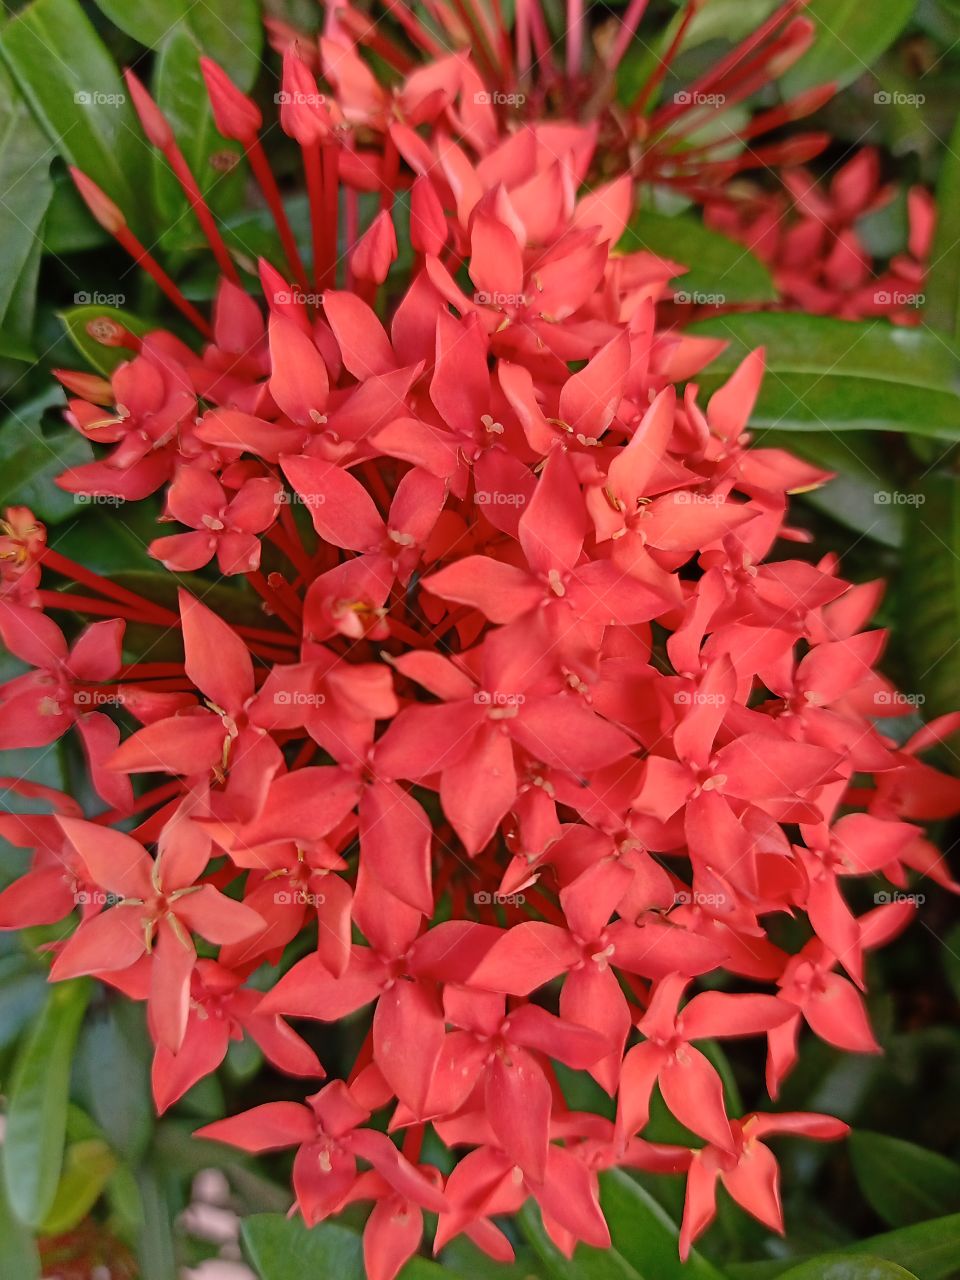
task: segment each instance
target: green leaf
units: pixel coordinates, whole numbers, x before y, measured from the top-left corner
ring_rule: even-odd
[[[671,216],[644,210],[634,218],[619,247],[628,253],[643,249],[689,267],[689,271],[677,277],[677,300],[703,305],[722,305],[727,302],[760,302],[773,300],[778,296],[768,270],[752,253],[741,245],[706,227],[695,217],[687,215]]]
[[[89,985],[85,980],[55,984],[43,1009],[21,1049],[13,1071],[7,1114],[4,1170],[7,1193],[12,1210],[24,1225],[35,1228],[43,1221],[54,1203],[63,1162],[72,1053],[89,996]]]
[[[880,4],[866,4],[861,0],[810,0],[803,13],[817,24],[816,36],[811,48],[782,79],[783,93],[789,97],[807,88],[832,82],[840,89],[870,70],[873,63],[901,34],[915,7],[915,0],[885,0]]]
[[[872,1237],[847,1247],[845,1253],[862,1253],[896,1263],[905,1268],[919,1280],[951,1280],[956,1276],[958,1259],[960,1259],[960,1214],[953,1214]]]
[[[47,140],[4,65],[0,64],[0,190],[3,194],[0,206],[0,227],[3,239],[3,252],[0,256],[0,320],[5,321],[22,275],[28,268],[32,255],[41,245],[41,227],[54,190],[49,171],[52,152]]]
[[[300,1219],[289,1219],[280,1214],[256,1214],[245,1219],[241,1226],[242,1239],[251,1262],[262,1280],[290,1280],[295,1276],[335,1277],[339,1280],[365,1280],[361,1235],[339,1224],[324,1223],[309,1230]],[[399,1280],[443,1280],[444,1268],[416,1256],[401,1271]]]
[[[72,1230],[87,1216],[101,1195],[111,1175],[117,1167],[117,1158],[102,1138],[91,1138],[71,1144],[67,1148],[62,1173],[53,1204],[41,1227],[41,1235],[56,1236]]]
[[[751,349],[764,346],[767,354],[767,372],[751,422],[754,427],[801,431],[886,430],[953,440],[960,439],[960,399],[956,392],[959,365],[954,350],[936,335],[923,330],[893,326],[884,321],[859,323],[793,313],[720,316],[688,326],[686,332],[725,339],[730,345],[697,379],[705,397],[713,392]]]
[[[93,449],[80,433],[67,426],[48,432],[42,431],[41,420],[44,409],[53,403],[63,401],[60,392],[53,391],[13,412],[0,427],[0,506],[13,502],[28,505],[45,523],[54,524],[77,514],[78,508],[73,496],[56,487],[53,482],[66,468],[93,460]]]
[[[132,1165],[142,1157],[155,1126],[150,1081],[150,1043],[142,1007],[125,1001],[111,1001],[106,1010],[98,1010],[85,1024],[77,1051],[77,1082],[81,1100],[100,1126],[113,1147]]]
[[[35,0],[7,24],[0,35],[0,54],[54,147],[71,164],[88,174],[121,208],[135,229],[146,226],[145,184],[136,180],[151,151],[142,136],[116,65],[77,0]]]
[[[960,338],[960,117],[958,117],[942,159],[936,190],[937,220],[931,255],[936,270],[930,272],[924,284],[925,294],[924,321],[955,339]]]
[[[131,358],[131,351],[128,347],[105,344],[100,338],[118,334],[118,326],[140,337],[152,327],[137,316],[114,306],[91,304],[78,305],[58,315],[66,329],[68,337],[94,370],[109,376],[119,364]]]
[[[831,1254],[809,1260],[783,1273],[782,1280],[916,1280],[912,1273],[896,1264],[877,1257],[865,1257],[853,1258],[843,1254]]]
[[[903,1226],[960,1210],[960,1165],[944,1156],[903,1140],[874,1132],[856,1131],[851,1135],[849,1148],[858,1185],[872,1208],[891,1226]]]
[[[251,88],[258,72],[263,39],[263,32],[257,0],[205,0],[199,4],[192,0],[138,0],[134,5],[128,0],[96,0],[97,6],[117,27],[142,44],[158,50],[172,35],[187,33],[202,50],[222,66],[244,92]]]
[[[2,1148],[0,1148],[0,1275],[8,1276],[17,1280],[39,1280],[41,1273],[39,1253],[30,1231],[19,1222],[12,1212],[5,1191],[5,1179]]]
[[[600,1250],[579,1245],[572,1260],[567,1260],[553,1244],[543,1229],[539,1214],[529,1203],[520,1213],[521,1226],[549,1275],[557,1280],[661,1280],[723,1280],[722,1273],[701,1255],[694,1251],[686,1263],[680,1263],[677,1227],[661,1206],[633,1179],[618,1169],[600,1176],[600,1200],[612,1237],[611,1250]]]
[[[189,28],[177,27],[161,46],[155,65],[152,86],[157,103],[169,120],[188,165],[208,203],[219,218],[235,213],[243,199],[244,169],[240,162],[243,152],[239,144],[224,140],[216,129],[199,62],[202,50]],[[162,155],[157,152],[154,157],[155,202],[163,230],[162,243],[169,246],[206,244],[203,234],[180,186]]]
[[[897,482],[879,441],[864,432],[835,434],[831,432],[791,433],[772,430],[758,432],[754,442],[757,447],[776,447],[785,449],[825,470],[837,473],[826,485],[797,495],[800,500],[847,527],[855,530],[886,546],[899,547],[902,541],[902,507],[885,500],[897,490]]]
[[[897,602],[905,650],[910,664],[911,691],[924,697],[926,718],[955,709],[960,703],[960,650],[957,646],[960,623],[960,482],[955,475],[935,472],[922,481],[906,510],[905,538]]]

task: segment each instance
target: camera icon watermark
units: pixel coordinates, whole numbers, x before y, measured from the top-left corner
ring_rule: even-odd
[[[874,293],[874,304],[882,306],[889,306],[919,308],[925,306],[926,298],[925,293],[893,290],[879,290]]]
[[[327,100],[324,93],[280,90],[273,95],[273,100],[276,105],[283,106],[298,106],[319,107],[324,105]]]
[[[904,693],[898,690],[881,690],[875,693],[873,700],[876,706],[901,708],[905,713],[923,706],[926,701],[925,695],[917,693]]]
[[[82,106],[102,106],[119,107],[125,104],[127,100],[126,96],[123,92],[107,93],[97,90],[79,90],[73,94],[74,104]]]
[[[496,90],[491,92],[485,91],[479,91],[473,94],[473,102],[477,105],[487,105],[517,107],[522,107],[526,101],[526,94],[514,92],[510,93]]]
[[[315,693],[298,690],[289,691],[285,690],[279,690],[272,695],[274,704],[280,706],[309,706],[313,707],[325,705],[326,701],[325,695],[321,693]]]
[[[100,306],[123,307],[126,302],[126,295],[122,293],[105,293],[97,291],[91,292],[81,291],[74,294],[73,299],[74,305],[79,306],[91,305]]]
[[[707,292],[695,290],[690,291],[678,290],[673,295],[674,304],[683,305],[712,306],[716,307],[725,306],[727,299],[726,294],[719,292]]]
[[[897,903],[908,903],[914,906],[922,906],[926,900],[926,895],[922,893],[912,893],[899,890],[891,891],[879,891],[873,895],[874,903],[879,906]]]
[[[874,491],[873,500],[876,505],[911,506],[918,507],[924,505],[926,498],[925,494],[905,491]]]
[[[73,702],[77,707],[92,708],[106,706],[120,707],[124,704],[123,696],[118,693],[113,693],[97,690],[76,690],[73,695]]]
[[[878,90],[873,96],[873,100],[876,105],[915,106],[923,106],[927,100],[925,95],[921,93],[909,93],[898,91]]]
[[[73,495],[73,501],[75,505],[86,506],[111,506],[118,507],[125,503],[126,499],[118,495],[112,494],[90,494],[78,493]]]
[[[518,707],[524,704],[526,699],[524,694],[497,690],[478,690],[474,695],[474,704],[494,708],[507,708]]]
[[[312,892],[299,887],[288,890],[278,890],[274,895],[274,902],[279,905],[302,905],[317,907],[323,905],[326,900],[325,895]]]
[[[673,94],[673,104],[684,106],[719,108],[725,104],[727,95],[716,93],[706,93],[688,90],[680,90]]]
[[[526,901],[525,895],[521,893],[504,894],[499,892],[479,891],[473,895],[473,902],[477,905],[508,905],[512,906],[523,905]]]

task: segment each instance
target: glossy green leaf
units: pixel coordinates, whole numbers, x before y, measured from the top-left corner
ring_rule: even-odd
[[[158,50],[173,34],[187,32],[201,49],[221,65],[244,92],[251,87],[258,71],[263,40],[263,32],[257,0],[181,0],[96,0],[97,6],[111,22],[140,43]]]
[[[850,1137],[849,1148],[858,1185],[872,1208],[891,1226],[903,1226],[960,1210],[960,1166],[950,1159],[912,1143],[877,1133],[856,1130]]]
[[[149,154],[115,63],[77,0],[34,0],[0,32],[0,54],[55,149],[71,164],[86,172],[119,205],[136,230],[148,225],[144,183],[137,180]]]
[[[216,129],[199,62],[202,49],[192,32],[185,27],[177,27],[161,45],[154,68],[152,87],[157,103],[169,120],[188,165],[208,203],[219,219],[238,210],[243,197],[244,169],[240,162],[243,152],[238,143],[225,141]],[[153,159],[154,197],[163,230],[161,240],[163,246],[206,245],[203,234],[180,186],[162,155],[156,152]]]
[[[633,219],[619,247],[628,252],[645,250],[686,266],[690,269],[676,278],[677,300],[695,305],[722,305],[728,302],[761,302],[775,299],[777,294],[768,270],[752,253],[741,245],[704,226],[698,218],[682,214],[674,217],[644,210]]]
[[[847,1247],[844,1252],[874,1256],[896,1263],[905,1268],[919,1280],[954,1280],[960,1258],[960,1214],[953,1214],[872,1237]]]
[[[832,1254],[812,1259],[783,1273],[782,1280],[916,1280],[912,1273],[897,1264],[875,1257],[852,1257],[842,1254]]]
[[[300,1219],[289,1219],[280,1214],[257,1214],[243,1220],[241,1230],[246,1251],[261,1280],[290,1280],[295,1276],[335,1277],[339,1280],[365,1280],[361,1235],[349,1228],[333,1223],[323,1223],[309,1230]],[[400,1271],[400,1280],[441,1280],[446,1273],[441,1266],[416,1256]]]
[[[29,506],[43,522],[54,524],[77,514],[78,508],[74,496],[56,487],[53,480],[69,467],[90,461],[93,457],[93,449],[87,440],[71,427],[65,426],[46,432],[40,427],[43,410],[50,404],[62,401],[62,396],[56,390],[13,411],[0,427],[0,506],[15,502]]]
[[[897,547],[902,543],[902,507],[889,500],[898,487],[880,441],[867,433],[841,433],[823,432],[798,434],[771,430],[757,433],[754,443],[758,447],[776,447],[785,449],[835,475],[826,485],[797,495],[797,500],[812,507],[844,525],[886,546]]]
[[[91,1138],[68,1145],[66,1151],[62,1173],[53,1204],[41,1227],[40,1234],[50,1236],[60,1235],[75,1228],[89,1213],[98,1200],[117,1165],[117,1159],[103,1138]]]
[[[782,79],[784,94],[791,96],[807,88],[832,82],[840,89],[869,71],[873,63],[901,34],[915,7],[915,0],[884,0],[878,4],[868,4],[860,0],[811,0],[804,10],[805,15],[813,20],[817,28],[814,45]]]
[[[553,1244],[543,1229],[538,1211],[529,1202],[520,1215],[523,1230],[549,1275],[557,1280],[651,1280],[722,1280],[723,1273],[695,1250],[685,1264],[679,1260],[678,1228],[661,1206],[628,1174],[615,1169],[600,1176],[601,1203],[611,1234],[611,1250],[599,1250],[580,1245],[568,1261]]]
[[[906,527],[901,576],[898,586],[897,601],[905,650],[910,663],[911,692],[924,696],[927,717],[954,710],[960,703],[960,651],[956,643],[960,630],[960,480],[950,473],[932,473],[909,496],[912,504],[906,507]]]
[[[107,1008],[96,1010],[85,1024],[77,1051],[77,1081],[81,1100],[116,1151],[132,1164],[139,1161],[149,1142],[155,1124],[150,1083],[151,1048],[142,1006],[123,1001],[111,1001]]]
[[[767,373],[751,422],[754,427],[796,431],[886,430],[953,440],[960,439],[960,398],[957,394],[958,362],[952,348],[936,335],[918,329],[893,326],[883,321],[858,323],[793,313],[734,315],[714,318],[689,326],[687,332],[725,339],[730,345],[696,380],[707,397],[751,350],[763,346],[767,354]]]
[[[52,153],[47,139],[15,85],[8,69],[0,63],[0,190],[2,197],[0,208],[0,225],[3,235],[3,252],[0,256],[0,321],[7,327],[8,315],[20,280],[38,249],[42,247],[42,223],[54,189],[48,168]]]
[[[93,370],[108,375],[122,362],[131,358],[132,354],[129,348],[104,342],[101,338],[114,339],[120,329],[125,329],[138,336],[148,332],[151,326],[137,316],[114,306],[84,303],[59,314],[71,341]]]
[[[72,1054],[89,995],[89,984],[83,980],[53,985],[46,1003],[17,1057],[10,1088],[4,1149],[6,1189],[12,1210],[23,1224],[36,1228],[48,1214],[55,1200],[63,1162]]]
[[[937,219],[930,261],[936,265],[924,282],[925,295],[924,321],[955,339],[960,339],[960,118],[958,118],[944,152],[936,187]]]
[[[41,1267],[38,1249],[30,1232],[13,1214],[6,1195],[2,1147],[0,1150],[0,1275],[18,1280],[40,1280]]]

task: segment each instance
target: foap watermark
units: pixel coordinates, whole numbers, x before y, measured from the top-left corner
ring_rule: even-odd
[[[914,906],[922,906],[926,900],[926,895],[922,893],[914,893],[898,890],[878,891],[873,895],[874,903],[878,905],[887,905],[895,903],[908,903]]]
[[[116,905],[124,899],[119,895],[96,889],[78,890],[74,895],[74,901],[77,906],[86,906],[107,907]]]
[[[874,301],[876,305],[916,308],[924,307],[926,300],[925,294],[921,292],[913,292],[894,290],[879,290],[874,293]]]
[[[476,905],[523,905],[526,901],[525,895],[521,893],[504,894],[499,892],[479,891],[473,895],[473,900]]]
[[[300,505],[310,508],[315,508],[325,505],[325,495],[317,493],[302,494],[296,491],[283,490],[278,497],[279,505]]]
[[[111,506],[118,507],[126,502],[126,498],[113,494],[90,494],[78,493],[73,495],[74,505],[93,506]]]
[[[119,108],[127,102],[127,96],[121,92],[113,92],[109,93],[97,90],[78,90],[73,97],[74,103],[81,106],[107,106]]]
[[[676,105],[687,106],[720,108],[726,103],[726,95],[717,93],[705,93],[694,90],[680,90],[673,94],[673,101]]]
[[[904,506],[922,506],[926,500],[926,496],[922,493],[906,491],[876,491],[873,496],[874,504],[879,505]]]
[[[281,905],[297,905],[320,906],[326,902],[325,895],[306,890],[300,887],[288,890],[278,890],[274,895],[274,903]]]
[[[927,97],[921,93],[910,93],[899,91],[878,90],[873,97],[874,103],[878,105],[911,106],[924,106]]]
[[[713,306],[718,307],[726,304],[726,295],[720,292],[707,292],[695,290],[688,291],[680,290],[674,293],[673,301],[679,305]]]
[[[279,690],[272,695],[274,704],[280,706],[309,706],[313,707],[325,705],[326,701],[325,695],[321,693],[314,693],[301,690]]]
[[[478,305],[485,305],[498,307],[513,306],[527,306],[527,296],[523,293],[476,291],[473,296],[473,301]]]
[[[125,703],[122,694],[97,690],[76,690],[73,695],[73,701],[76,706],[90,708],[107,706],[120,707]]]
[[[904,714],[923,706],[926,700],[925,695],[917,693],[904,693],[898,690],[881,690],[875,693],[873,701],[876,706],[903,708]]]
[[[519,507],[526,504],[526,495],[516,492],[479,490],[474,493],[474,504],[481,506],[515,506]]]
[[[680,906],[689,905],[705,907],[723,907],[727,901],[727,896],[721,892],[705,893],[692,890],[680,890],[674,894],[674,906]]]
[[[298,288],[275,291],[273,297],[276,305],[300,305],[318,308],[323,302],[323,292],[304,291]]]
[[[497,690],[478,690],[474,695],[474,704],[495,708],[517,707],[524,704],[526,700],[524,694],[520,693]]]
[[[718,692],[708,692],[697,690],[680,690],[674,694],[673,700],[676,705],[687,706],[721,706],[726,704],[727,700],[726,695]]]
[[[88,305],[103,306],[124,307],[126,300],[126,295],[122,293],[107,293],[96,291],[92,292],[82,291],[74,294],[73,300],[75,305],[80,306]]]
[[[508,93],[497,90],[490,92],[481,90],[473,95],[473,100],[476,105],[493,105],[498,106],[521,107],[526,103],[526,94],[516,92]]]
[[[724,505],[726,501],[724,495],[712,493],[703,493],[687,490],[678,490],[674,496],[674,500],[677,505],[703,505],[719,507]]]
[[[273,100],[276,105],[283,106],[298,106],[319,107],[324,105],[327,100],[325,94],[318,92],[309,92],[281,90],[273,95]]]

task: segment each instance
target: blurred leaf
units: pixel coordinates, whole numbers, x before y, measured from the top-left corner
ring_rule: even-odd
[[[936,269],[929,272],[924,284],[925,296],[924,321],[956,339],[960,339],[960,118],[958,118],[943,155],[936,190],[937,221],[930,259]]]
[[[56,487],[53,482],[66,468],[91,461],[94,449],[82,435],[69,426],[45,433],[40,426],[44,409],[54,403],[62,403],[62,396],[56,388],[52,388],[44,395],[13,412],[0,426],[0,507],[13,502],[29,506],[40,519],[49,524],[55,524],[78,513],[74,496]]]
[[[811,0],[802,13],[816,24],[817,30],[813,46],[782,78],[783,92],[788,98],[807,88],[831,82],[842,89],[868,71],[873,63],[900,35],[913,12],[916,0],[883,0],[882,4],[864,4],[862,0]]]
[[[0,257],[0,318],[5,324],[20,278],[28,266],[31,256],[40,246],[41,226],[54,189],[49,172],[53,150],[18,90],[6,66],[0,63],[0,226],[3,236],[3,253]]]
[[[115,63],[77,0],[34,0],[0,32],[0,54],[54,146],[67,161],[87,174],[119,205],[135,229],[146,225],[145,186],[134,177],[142,170],[150,150],[143,140]]]
[[[844,525],[857,531],[886,546],[897,547],[902,543],[901,517],[904,509],[888,500],[896,490],[896,481],[879,441],[864,432],[836,434],[829,432],[791,433],[773,430],[758,432],[754,442],[757,447],[776,447],[785,449],[837,476],[823,486],[797,495],[798,499]]]
[[[164,1188],[148,1159],[137,1173],[137,1183],[141,1196],[142,1218],[138,1250],[141,1280],[176,1280],[178,1273],[173,1237],[173,1213]]]
[[[257,0],[203,0],[203,4],[190,0],[138,0],[132,5],[129,0],[96,0],[97,7],[119,28],[138,42],[158,50],[171,35],[189,34],[200,48],[223,67],[243,92],[251,88],[259,70],[263,33]]]
[[[844,1252],[874,1256],[897,1263],[911,1272],[920,1280],[949,1280],[956,1275],[960,1253],[960,1214],[954,1214],[875,1236],[847,1247]]]
[[[73,344],[94,370],[108,376],[121,363],[131,359],[133,354],[128,347],[117,345],[108,345],[98,340],[98,336],[109,336],[119,326],[140,337],[150,330],[151,326],[134,314],[114,306],[91,304],[76,306],[60,314],[60,318]]]
[[[97,1008],[84,1026],[77,1053],[78,1086],[82,1091],[81,1098],[115,1149],[132,1165],[139,1160],[149,1143],[154,1121],[150,1082],[150,1044],[142,1006],[112,999],[106,1008]]]
[[[6,1180],[3,1167],[3,1151],[0,1147],[0,1274],[13,1280],[39,1280],[41,1273],[39,1253],[30,1232],[19,1222],[10,1209],[5,1190]]]
[[[911,691],[926,698],[925,714],[932,717],[960,706],[960,649],[957,645],[960,624],[960,481],[951,474],[935,473],[923,480],[906,512],[905,540],[897,600],[905,649],[910,663]]]
[[[9,957],[14,963],[8,963],[6,957],[0,969],[0,1050],[17,1041],[23,1027],[38,1013],[49,987],[42,973],[30,967],[26,956]]]
[[[904,1226],[960,1210],[960,1165],[941,1155],[901,1139],[867,1131],[855,1131],[850,1138],[849,1147],[856,1179],[865,1198],[878,1215],[891,1226]]]
[[[4,1148],[6,1186],[10,1204],[17,1217],[27,1226],[38,1227],[54,1204],[63,1161],[72,1053],[89,996],[89,983],[80,980],[53,985],[46,1003],[18,1055],[10,1087]]]
[[[626,252],[644,250],[689,266],[689,271],[677,277],[677,289],[682,299],[686,295],[695,303],[701,294],[718,305],[728,302],[761,302],[776,299],[777,293],[767,268],[748,250],[741,245],[706,227],[695,217],[685,215],[671,216],[644,210],[633,219],[619,246]]]
[[[40,1229],[41,1234],[48,1236],[60,1235],[75,1228],[89,1213],[102,1193],[110,1176],[117,1167],[117,1158],[103,1139],[91,1138],[67,1146],[62,1174],[53,1204]]]
[[[912,1274],[896,1264],[874,1257],[853,1258],[839,1254],[812,1259],[783,1273],[782,1280],[917,1280]]]
[[[280,1214],[257,1214],[245,1219],[241,1226],[242,1238],[251,1261],[262,1280],[290,1280],[296,1276],[334,1277],[338,1280],[365,1280],[361,1235],[339,1224],[327,1223],[308,1229],[300,1219],[289,1219]],[[401,1270],[399,1280],[442,1280],[444,1268],[422,1258],[415,1257]]]
[[[888,430],[954,440],[960,439],[960,398],[956,393],[958,366],[953,350],[934,334],[877,321],[858,323],[794,313],[762,313],[717,317],[688,326],[685,332],[726,339],[731,345],[696,379],[708,397],[751,349],[764,346],[767,354],[767,372],[751,421],[754,427],[801,431]]]
[[[610,1229],[612,1249],[604,1250],[579,1245],[571,1261],[565,1258],[546,1235],[538,1212],[529,1201],[518,1217],[524,1231],[550,1277],[556,1280],[661,1280],[722,1280],[723,1274],[695,1250],[686,1263],[680,1263],[677,1227],[660,1205],[630,1176],[616,1169],[600,1175],[600,1194],[601,1204]]]
[[[540,1270],[537,1257],[531,1250],[524,1247],[515,1248],[516,1257],[514,1263],[503,1263],[495,1261],[482,1252],[466,1237],[461,1235],[444,1248],[440,1256],[443,1267],[454,1275],[463,1277],[467,1280],[536,1280],[545,1274]]]

